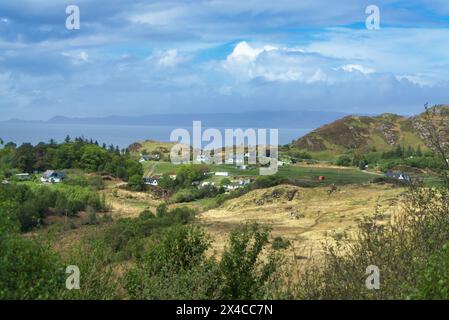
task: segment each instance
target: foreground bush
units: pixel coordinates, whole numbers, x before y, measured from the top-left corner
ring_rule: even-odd
[[[0,203],[0,300],[9,299],[52,299],[57,298],[64,282],[64,274],[63,268],[58,256],[52,252],[46,244],[36,240],[23,238],[18,234],[19,228],[17,221],[12,215],[13,208],[5,203]]]
[[[404,200],[404,207],[402,212],[386,225],[378,222],[384,217],[379,213],[361,223],[356,241],[347,238],[326,247],[324,260],[314,267],[309,268],[301,280],[299,287],[299,297],[310,299],[395,299],[416,298],[437,299],[448,296],[449,289],[447,265],[449,233],[449,195],[447,190],[442,188],[437,189],[411,188]],[[377,266],[380,271],[380,290],[368,290],[365,285],[367,277],[366,270],[369,265]]]
[[[210,241],[204,231],[198,227],[176,226],[168,230],[161,239],[151,246],[146,253],[137,259],[136,264],[125,276],[125,287],[131,299],[260,299],[274,296],[270,291],[276,282],[274,276],[278,270],[280,261],[272,254],[262,255],[268,242],[268,230],[255,225],[247,225],[231,233],[228,245],[220,262],[214,256],[207,257],[206,252],[210,247]]]

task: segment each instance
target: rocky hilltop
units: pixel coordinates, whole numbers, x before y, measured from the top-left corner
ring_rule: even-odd
[[[429,134],[424,124],[425,117],[425,113],[410,117],[387,113],[376,116],[348,116],[318,128],[306,135],[293,142],[292,146],[311,152],[317,152],[330,151],[338,153],[345,152],[349,150],[371,151],[372,150],[383,151],[390,150],[399,145],[416,147],[419,145],[424,148],[428,145],[428,138]],[[433,107],[429,110],[434,114],[434,119],[438,120],[438,126],[445,131],[449,132],[447,125],[449,122],[449,106],[443,105]]]

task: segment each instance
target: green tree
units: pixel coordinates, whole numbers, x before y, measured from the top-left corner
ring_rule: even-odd
[[[360,170],[365,170],[366,168],[367,162],[364,160],[360,160],[358,166]]]
[[[139,175],[134,175],[129,178],[128,184],[131,189],[135,191],[143,191],[145,186],[142,177]]]
[[[351,162],[352,162],[350,157],[347,155],[342,155],[337,159],[336,164],[340,166],[350,166]]]
[[[176,179],[179,185],[186,187],[191,186],[192,182],[195,181],[200,181],[204,179],[205,179],[205,174],[208,170],[206,166],[202,165],[199,165],[192,164],[188,165],[182,165],[177,171],[177,175]]]
[[[227,299],[262,299],[266,297],[266,290],[273,281],[272,277],[278,268],[279,264],[279,259],[272,253],[268,254],[266,258],[262,258],[262,254],[269,241],[269,230],[256,224],[248,224],[240,228],[231,232],[229,240],[229,246],[225,249],[220,266],[223,281],[222,298]]]
[[[219,281],[217,267],[213,259],[206,258],[205,252],[210,246],[210,242],[205,232],[198,227],[176,226],[166,231],[158,242],[153,244],[143,256],[137,259],[136,264],[125,276],[125,287],[131,299],[210,299],[216,297]]]

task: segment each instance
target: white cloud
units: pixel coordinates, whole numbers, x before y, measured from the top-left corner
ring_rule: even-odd
[[[188,57],[180,55],[177,49],[170,49],[160,54],[156,55],[158,62],[157,60],[158,65],[166,67],[174,67],[181,63],[182,63],[188,60]]]
[[[311,83],[320,82],[332,84],[338,81],[350,81],[352,78],[370,74],[376,72],[372,69],[359,64],[351,63],[341,65],[341,60],[328,57],[319,54],[315,52],[311,52],[298,48],[281,47],[272,45],[253,46],[245,42],[240,42],[235,47],[232,52],[223,63],[224,69],[232,74],[237,80],[244,81],[250,81],[256,79],[262,79],[269,82],[288,82]]]
[[[362,66],[363,65],[355,64],[346,64],[348,65],[344,65],[337,69],[338,70],[342,70],[348,72],[355,72],[355,71],[359,72],[363,74],[367,74],[374,73],[375,71],[374,69]]]
[[[79,65],[84,63],[89,62],[89,56],[87,52],[85,51],[73,51],[69,52],[63,52],[62,55],[71,59],[72,63],[76,65]]]
[[[254,48],[250,46],[247,42],[244,41],[237,44],[233,50],[233,51],[227,58],[228,63],[241,62],[251,62],[255,61],[260,54],[264,52],[268,52],[270,51],[277,50],[276,46],[267,45],[261,48]]]

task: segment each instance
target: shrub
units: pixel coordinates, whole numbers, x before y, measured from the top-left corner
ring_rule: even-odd
[[[136,265],[127,272],[124,279],[124,284],[130,299],[208,299],[213,298],[219,285],[217,266],[212,259],[206,258],[205,253],[210,246],[210,242],[204,231],[196,227],[176,226],[166,231],[160,240],[153,244],[143,256],[137,259]]]
[[[156,216],[158,217],[162,217],[166,215],[167,211],[167,205],[164,201],[163,203],[159,204],[156,210]]]
[[[95,210],[95,209],[90,206],[89,205],[86,209],[87,217],[87,224],[92,225],[98,224],[97,214]]]
[[[46,245],[34,240],[23,238],[14,234],[9,234],[0,238],[0,300],[9,299],[54,299],[58,298],[65,282],[63,267],[57,255],[52,252]]]
[[[276,255],[269,253],[265,259],[260,256],[268,243],[269,232],[267,228],[261,228],[256,224],[246,224],[246,225],[231,232],[229,239],[229,245],[225,250],[220,265],[220,269],[222,276],[223,286],[221,295],[223,299],[262,299],[266,298],[268,294],[267,290],[274,281],[273,275],[277,271],[280,261]]]
[[[64,265],[76,265],[80,271],[80,289],[74,290],[63,290],[59,297],[63,299],[77,299],[75,300],[85,299],[89,300],[96,299],[117,299],[122,298],[121,292],[118,285],[119,283],[118,275],[114,270],[114,266],[111,262],[112,253],[110,248],[107,244],[100,240],[92,240],[88,241],[83,241],[68,252],[64,261]]]
[[[272,248],[275,250],[287,249],[291,244],[289,240],[285,239],[284,239],[281,237],[275,237],[272,244]]]
[[[138,175],[134,175],[129,178],[128,185],[132,191],[143,191],[145,187],[142,177],[143,176]]]
[[[445,264],[436,266],[445,256],[440,254],[441,250],[445,244],[449,242],[449,222],[447,215],[449,204],[448,189],[410,188],[403,202],[404,212],[397,215],[393,221],[387,224],[379,223],[384,217],[378,212],[374,217],[365,219],[359,226],[359,232],[356,241],[347,237],[337,241],[335,245],[327,245],[325,249],[324,260],[317,265],[308,269],[302,278],[299,286],[300,298],[319,299],[402,299],[407,297],[438,298],[444,295],[449,288],[449,284],[444,280],[445,273],[444,268]],[[379,266],[381,281],[381,290],[368,290],[365,286],[366,268],[371,265]]]
[[[156,234],[163,229],[174,225],[185,224],[192,220],[195,214],[194,210],[187,208],[177,208],[167,212],[163,215],[154,216],[151,212],[145,211],[140,214],[138,218],[125,218],[117,220],[106,232],[104,238],[111,248],[113,253],[118,253],[118,260],[127,259],[140,255],[143,248],[143,243],[144,239]]]
[[[341,166],[350,166],[352,162],[351,158],[349,156],[345,155],[341,155],[337,160],[336,163],[336,165]]]

